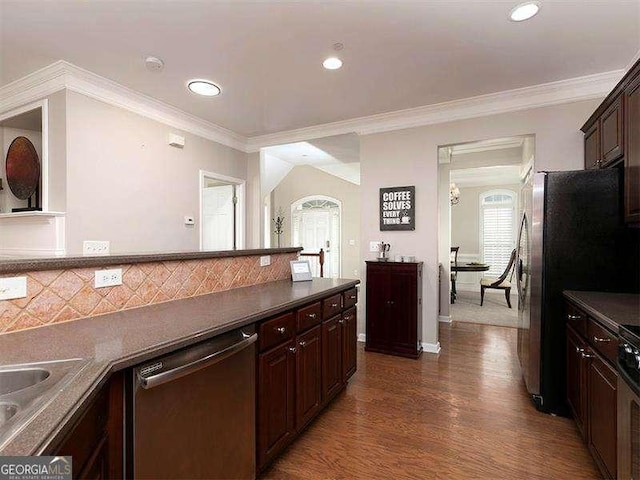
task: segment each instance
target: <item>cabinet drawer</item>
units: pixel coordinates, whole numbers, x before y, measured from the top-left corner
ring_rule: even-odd
[[[357,301],[358,301],[357,290],[358,289],[354,288],[344,292],[343,297],[344,295],[344,300],[343,305],[345,309],[353,306],[356,305]]]
[[[580,310],[570,303],[566,303],[565,307],[566,315],[566,324],[571,326],[576,332],[586,337],[586,331],[587,317],[585,313]]]
[[[323,300],[322,312],[323,314],[323,320],[328,319],[336,315],[341,311],[342,307],[342,294],[338,294]]]
[[[266,350],[280,343],[288,340],[293,337],[295,330],[295,314],[291,312],[266,321],[261,324],[258,329],[258,334],[259,350],[262,351]]]
[[[321,322],[321,302],[317,302],[301,309],[297,313],[297,332],[299,333]]]
[[[589,342],[595,350],[608,360],[614,364],[616,363],[617,355],[617,336],[598,324],[593,319],[589,319],[587,329],[587,338]]]

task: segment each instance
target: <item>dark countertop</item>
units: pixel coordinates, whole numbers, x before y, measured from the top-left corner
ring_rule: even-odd
[[[87,366],[77,374],[69,384],[58,393],[53,401],[0,450],[0,455],[28,455],[40,453],[61,434],[63,428],[107,380],[111,372],[126,368],[163,354],[207,339],[230,330],[244,326],[355,286],[359,280],[317,278],[312,281],[292,283],[289,279],[132,309],[74,321],[0,335],[0,366],[75,358],[89,359]]]
[[[573,291],[563,291],[565,297],[573,302],[593,318],[611,330],[617,332],[619,325],[640,325],[640,294],[597,292]]]
[[[219,251],[201,251],[167,252],[124,254],[116,254],[96,256],[66,256],[42,258],[0,257],[0,274],[40,270],[51,270],[75,268],[86,268],[102,266],[136,263],[171,261],[187,260],[258,255],[269,255],[283,253],[295,253],[301,251],[301,247]]]

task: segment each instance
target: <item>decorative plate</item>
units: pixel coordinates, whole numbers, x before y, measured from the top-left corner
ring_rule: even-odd
[[[6,173],[7,183],[11,191],[18,199],[25,200],[31,197],[38,187],[40,179],[40,163],[38,155],[32,142],[25,137],[19,136],[13,140],[8,150],[6,160]]]

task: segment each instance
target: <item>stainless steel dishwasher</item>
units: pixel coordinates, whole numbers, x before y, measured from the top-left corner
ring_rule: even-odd
[[[235,330],[201,343],[150,361],[133,369],[133,476],[140,479],[230,479],[255,477],[255,344],[257,337],[254,326]]]

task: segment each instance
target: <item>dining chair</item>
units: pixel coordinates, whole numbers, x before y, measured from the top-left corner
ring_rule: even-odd
[[[455,301],[457,294],[456,288],[457,272],[451,272],[451,303],[455,303]],[[454,265],[457,267],[458,263],[458,254],[460,247],[456,246],[450,248],[450,259],[453,258],[452,263]]]
[[[516,248],[511,253],[509,262],[505,270],[498,279],[482,278],[480,283],[481,289],[481,307],[483,304],[485,289],[496,289],[505,291],[505,297],[509,308],[512,308],[510,299],[511,285],[511,281],[514,273],[512,272],[516,256]],[[511,271],[511,277],[507,281],[507,277]]]

